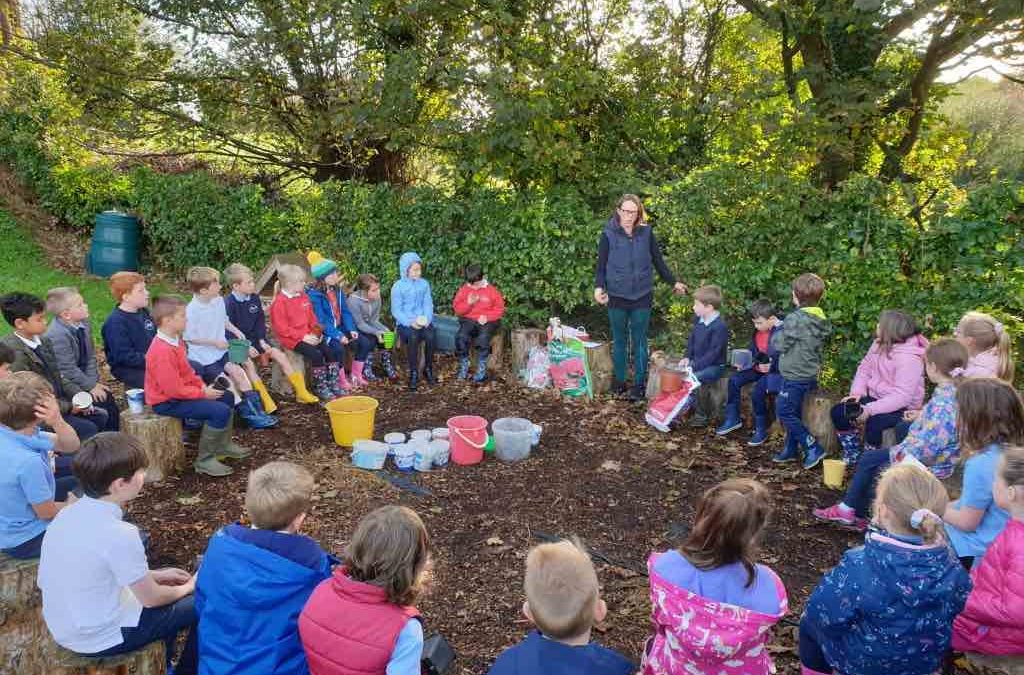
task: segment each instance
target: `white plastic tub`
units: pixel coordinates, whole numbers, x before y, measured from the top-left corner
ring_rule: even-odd
[[[532,444],[534,432],[534,425],[528,420],[521,418],[501,418],[492,422],[492,429],[494,436],[495,454],[498,459],[507,462],[514,462],[524,459],[529,456]]]

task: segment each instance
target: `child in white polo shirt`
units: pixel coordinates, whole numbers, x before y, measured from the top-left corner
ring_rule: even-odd
[[[143,486],[147,457],[139,441],[125,433],[107,432],[91,437],[78,451],[72,468],[86,496],[61,510],[50,524],[44,537],[37,582],[42,592],[42,614],[55,641],[72,652],[88,656],[107,656],[132,652],[156,640],[165,640],[169,665],[178,631],[189,627],[189,635],[176,668],[176,675],[196,674],[196,648],[194,598],[195,577],[177,568],[150,570],[137,527],[123,521],[122,506],[137,496]],[[69,560],[75,568],[69,573]]]

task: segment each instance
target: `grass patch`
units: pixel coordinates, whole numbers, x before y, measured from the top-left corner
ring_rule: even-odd
[[[76,287],[82,294],[89,307],[94,339],[99,344],[102,323],[114,308],[115,302],[109,291],[109,282],[104,279],[84,274],[76,276],[57,271],[48,265],[43,250],[37,245],[28,231],[17,223],[9,213],[0,209],[0,241],[5,242],[0,249],[0,294],[18,291],[32,294],[44,299],[47,291],[55,287],[68,286]],[[0,320],[0,336],[8,334],[13,330],[5,321]]]

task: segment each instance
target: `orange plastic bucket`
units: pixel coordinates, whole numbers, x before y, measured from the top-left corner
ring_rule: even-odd
[[[449,433],[451,460],[457,464],[464,465],[476,464],[482,461],[485,447],[488,441],[487,420],[478,416],[467,415],[452,417],[447,422]]]

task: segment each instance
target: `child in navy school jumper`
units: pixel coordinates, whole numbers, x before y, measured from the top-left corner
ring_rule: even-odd
[[[0,551],[17,559],[37,558],[40,553],[43,537],[48,524],[63,507],[74,500],[73,490],[77,484],[73,476],[55,477],[53,451],[72,453],[78,449],[78,439],[73,430],[61,417],[52,389],[45,379],[31,372],[16,372],[0,379]],[[55,431],[54,435],[40,431],[40,423],[49,424]]]
[[[73,382],[66,379],[61,372],[50,339],[45,336],[47,325],[44,303],[39,298],[25,293],[12,293],[0,298],[0,309],[5,319],[14,331],[0,340],[14,352],[14,359],[9,368],[12,372],[29,371],[40,375],[50,383],[59,404],[63,417],[75,430],[80,439],[85,439],[110,428],[115,422],[103,408],[93,406],[83,409],[75,406],[71,399],[83,390]]]
[[[943,537],[941,516],[949,499],[943,484],[926,469],[903,463],[887,470],[879,483],[872,525],[862,546],[846,552],[837,566],[825,575],[809,599],[800,622],[799,653],[803,675],[845,674],[870,675],[931,675],[940,671],[943,657],[951,641],[953,620],[965,605],[972,583]]]
[[[145,356],[158,329],[148,310],[149,296],[144,277],[136,272],[116,272],[110,279],[111,292],[118,305],[106,319],[101,331],[107,363],[114,378],[124,383],[126,389],[143,387],[145,378]]]
[[[306,290],[319,324],[323,331],[322,338],[325,344],[333,353],[341,355],[338,361],[337,386],[340,393],[346,393],[367,383],[362,377],[362,362],[353,365],[353,376],[350,383],[345,370],[345,353],[350,343],[357,341],[359,336],[344,294],[340,286],[341,278],[335,261],[325,258],[316,251],[311,251],[307,256],[314,281]]]
[[[524,585],[526,599],[522,612],[539,629],[529,633],[523,641],[503,652],[490,669],[489,675],[569,675],[580,673],[591,675],[626,675],[635,671],[635,665],[622,655],[591,641],[591,632],[594,624],[604,620],[608,609],[600,597],[598,581],[592,561],[577,541],[563,541],[538,545],[531,550],[527,558]]]
[[[319,399],[307,390],[304,374],[294,371],[291,362],[281,350],[273,346],[267,341],[266,318],[261,299],[256,292],[254,278],[251,270],[242,264],[236,263],[229,266],[223,273],[232,291],[225,297],[225,305],[228,319],[245,337],[251,344],[250,354],[253,358],[272,359],[281,369],[293,386],[297,402],[302,403],[318,403]],[[265,399],[264,406],[270,412]]]
[[[219,458],[243,459],[251,454],[248,450],[231,442],[234,396],[229,390],[223,391],[212,385],[206,385],[188,362],[183,336],[186,326],[186,304],[180,297],[169,295],[158,297],[154,302],[153,314],[158,327],[157,337],[151,345],[146,357],[145,401],[158,414],[184,419],[195,419],[203,422],[194,468],[199,473],[214,476],[228,476],[234,471],[219,461]]]
[[[330,577],[333,558],[324,552],[316,541],[299,533],[310,507],[315,485],[313,477],[305,468],[289,462],[273,461],[250,473],[245,496],[245,508],[252,526],[236,523],[222,528],[211,537],[197,575],[195,605],[200,634],[199,653],[202,675],[240,675],[244,673],[262,673],[280,675],[308,675],[309,671],[298,629],[298,616],[317,585]]]
[[[725,371],[729,338],[729,330],[719,312],[722,302],[722,289],[714,284],[699,287],[694,293],[693,309],[695,316],[692,330],[688,338],[686,356],[683,363],[691,368],[694,375],[702,385],[707,385],[721,378]],[[710,408],[710,399],[702,387],[697,390],[696,400],[689,424],[694,427],[706,426],[713,412]]]
[[[771,513],[770,496],[764,485],[751,479],[729,479],[707,490],[698,502],[693,528],[680,548],[650,555],[649,562],[654,637],[647,643],[642,668],[644,675],[727,672],[733,675],[761,675],[774,672],[771,655],[765,647],[770,637],[769,629],[788,612],[787,593],[777,574],[766,566],[756,563],[760,543]]]
[[[824,313],[817,305],[824,293],[825,287],[823,280],[815,274],[805,273],[796,278],[791,285],[793,302],[798,308],[785,317],[782,329],[772,336],[771,344],[779,353],[779,371],[783,378],[782,387],[776,399],[776,417],[786,429],[786,443],[784,449],[772,458],[772,462],[783,463],[798,460],[801,446],[805,448],[803,467],[810,470],[824,459],[825,450],[809,432],[802,420],[803,398],[816,388],[825,343],[831,332],[831,326]]]
[[[760,446],[768,439],[769,413],[766,397],[781,390],[782,378],[778,370],[778,351],[771,346],[771,337],[782,327],[772,303],[766,299],[759,299],[752,304],[751,313],[756,332],[752,338],[750,347],[752,362],[747,368],[733,374],[729,380],[726,419],[716,431],[717,435],[724,436],[742,426],[740,410],[742,388],[753,383],[751,401],[755,417],[755,429],[748,446]]]

